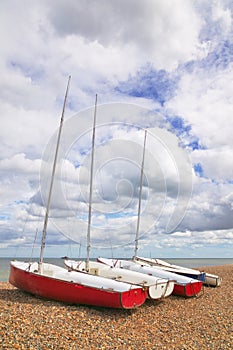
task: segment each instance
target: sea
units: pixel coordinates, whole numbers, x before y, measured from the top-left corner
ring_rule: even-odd
[[[233,258],[173,258],[175,259],[169,258],[160,258],[172,264],[190,268],[197,268],[205,266],[220,266],[229,264],[233,264]],[[26,258],[1,258],[0,256],[0,282],[7,282],[9,278],[10,265],[10,261],[13,260],[28,261],[28,259]],[[64,263],[62,258],[45,258],[44,261],[53,264],[63,267]],[[85,260],[80,258],[79,258],[79,260]]]

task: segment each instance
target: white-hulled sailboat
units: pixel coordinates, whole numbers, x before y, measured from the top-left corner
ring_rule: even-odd
[[[139,235],[140,219],[141,211],[142,185],[145,156],[145,150],[147,134],[147,130],[145,130],[144,143],[141,171],[140,184],[139,193],[138,216],[136,232],[135,243],[134,255],[132,260],[124,260],[114,259],[98,258],[98,261],[107,265],[111,267],[129,270],[160,278],[163,278],[168,280],[175,281],[174,285],[173,294],[181,296],[190,297],[195,296],[201,291],[202,287],[202,282],[189,277],[181,276],[178,274],[173,273],[169,271],[165,271],[159,268],[154,268],[154,266],[148,266],[148,264],[143,261],[138,262],[137,257]]]
[[[177,265],[171,264],[168,262],[160,259],[152,258],[148,258],[136,256],[133,260],[139,263],[139,264],[144,263],[149,265],[155,267],[178,274],[202,281],[205,285],[214,287],[218,287],[222,284],[221,283],[222,280],[220,276],[195,269],[184,267]]]
[[[140,193],[139,197],[138,216],[137,228],[136,233],[135,244],[135,248],[133,260],[135,262],[142,265],[149,266],[179,275],[187,277],[201,282],[206,285],[210,286],[217,287],[221,285],[221,280],[223,280],[219,276],[194,269],[187,268],[180,266],[171,264],[163,260],[159,259],[153,259],[142,257],[137,256],[138,247],[139,227],[140,217],[142,185],[143,170],[144,166],[145,148],[145,142],[144,144],[144,148],[142,164],[141,170]],[[200,284],[196,286],[198,291]],[[176,286],[174,289],[174,293],[176,293]]]
[[[151,299],[157,299],[168,296],[172,293],[174,286],[174,281],[165,279],[160,277],[148,276],[144,274],[138,272],[125,270],[107,266],[98,262],[90,261],[90,232],[91,228],[92,206],[92,188],[93,172],[94,160],[95,138],[95,116],[94,121],[93,131],[92,146],[92,152],[91,171],[90,182],[89,205],[88,222],[87,245],[87,261],[77,261],[66,259],[64,261],[65,265],[69,271],[75,271],[90,275],[100,276],[106,278],[110,280],[121,281],[128,284],[133,285],[141,286],[145,291],[147,293],[147,297]],[[96,117],[96,111],[95,114]]]

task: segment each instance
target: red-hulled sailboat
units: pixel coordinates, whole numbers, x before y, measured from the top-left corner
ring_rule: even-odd
[[[107,279],[102,277],[96,276],[86,273],[71,271],[61,267],[43,262],[43,257],[46,238],[47,228],[52,191],[60,140],[63,123],[65,108],[70,80],[70,76],[69,78],[64,101],[57,142],[51,180],[49,193],[46,210],[41,247],[40,258],[39,262],[31,262],[11,261],[10,270],[9,282],[16,287],[39,297],[75,304],[79,304],[99,306],[105,307],[129,309],[137,307],[141,305],[145,302],[148,293],[140,286]],[[95,108],[95,116],[96,114],[96,106]]]
[[[32,263],[17,261],[11,261],[10,276],[9,280],[12,285],[24,291],[39,297],[68,303],[75,304],[79,304],[114,308],[131,309],[141,305],[145,302],[147,295],[146,291],[141,287],[96,276],[84,273],[71,271],[61,267],[43,262],[39,269],[39,263]]]

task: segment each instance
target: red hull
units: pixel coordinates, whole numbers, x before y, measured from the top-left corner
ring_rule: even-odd
[[[200,292],[202,288],[202,282],[200,281],[195,282],[189,283],[185,285],[177,284],[175,283],[173,292],[172,294],[174,295],[187,297],[191,297],[195,296],[200,293]]]
[[[16,287],[39,297],[64,302],[74,304],[78,304],[116,308],[131,309],[140,306],[145,302],[147,294],[142,288],[139,288],[121,292],[101,289],[90,287],[76,283],[57,279],[26,271],[11,265],[10,272],[9,282]]]

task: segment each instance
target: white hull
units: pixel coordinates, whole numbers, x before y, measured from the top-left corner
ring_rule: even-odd
[[[159,278],[164,278],[174,282],[174,287],[173,294],[182,296],[187,297],[191,297],[197,295],[201,291],[202,287],[202,282],[191,278],[166,271],[158,268],[154,268],[153,266],[145,265],[140,265],[133,261],[125,260],[108,259],[104,258],[98,258],[98,261],[109,266],[113,266],[116,268],[124,269],[141,273]]]
[[[140,265],[134,261],[124,260],[107,259],[103,258],[98,258],[98,259],[101,263],[108,264],[110,267],[111,265],[122,269],[126,269],[132,271],[138,272],[149,275],[174,281],[181,283],[189,283],[193,281],[197,282],[196,281],[188,277],[187,277],[166,271],[162,269],[157,268],[159,267],[154,268],[154,266]]]
[[[219,287],[221,285],[221,281],[222,281],[221,277],[218,276],[213,274],[206,273],[206,275],[205,284],[213,287]]]
[[[153,259],[141,257],[134,257],[134,261],[140,264],[142,263],[151,266],[163,269],[163,270],[173,272],[178,274],[182,274],[186,276],[190,275],[193,279],[194,278],[201,280],[205,285],[216,287],[220,286],[222,281],[221,277],[194,269],[184,267],[176,265],[171,264],[163,260],[159,259]]]
[[[171,264],[159,259],[153,259],[138,257],[134,257],[134,261],[139,264],[143,263],[144,264],[149,264],[147,265],[152,266],[155,268],[164,269],[162,270],[167,271],[175,273],[181,273],[181,272],[194,276],[198,277],[201,273],[200,271],[176,265]]]
[[[135,271],[131,271],[124,269],[115,267],[111,267],[103,264],[99,262],[89,261],[89,274],[94,275],[100,276],[108,279],[128,283],[146,288],[148,291],[148,296],[152,299],[157,299],[171,295],[173,291],[174,286],[174,282],[163,278],[146,275]],[[65,265],[70,269],[82,272],[86,272],[86,263],[83,261],[65,260]]]

